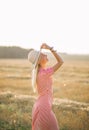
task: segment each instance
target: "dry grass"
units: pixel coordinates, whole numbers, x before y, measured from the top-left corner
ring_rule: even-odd
[[[72,61],[66,61],[60,69],[60,70],[56,72],[53,78],[54,80],[53,88],[54,90],[54,95],[55,99],[54,100],[53,109],[56,115],[61,130],[88,130],[89,128],[89,61],[84,61],[80,60],[78,61],[74,61],[70,60]],[[33,93],[31,85],[31,68],[32,70],[30,63],[26,60],[0,60],[0,130],[31,130],[31,113],[33,104],[35,100],[36,99],[32,97],[38,95]],[[51,64],[53,64],[53,60]]]
[[[15,95],[14,93],[10,92],[5,93],[5,92],[0,95],[0,130],[31,130],[31,124],[32,118],[31,120],[32,108],[36,98],[34,96],[24,95]],[[89,126],[89,104],[87,103],[80,103],[75,101],[75,102],[70,100],[60,99],[55,99],[53,103],[53,111],[54,111],[58,121],[59,127],[60,125],[60,130],[88,130]]]
[[[53,78],[54,80],[53,88],[54,90],[54,97],[59,98],[65,98],[77,101],[85,102],[89,102],[89,66],[89,61],[83,61],[79,60],[81,61],[66,61],[60,69],[60,70],[56,72]],[[22,94],[33,95],[33,93],[31,85],[31,68],[32,70],[30,63],[26,60],[0,60],[0,91],[4,92],[5,91],[11,91],[15,93]]]

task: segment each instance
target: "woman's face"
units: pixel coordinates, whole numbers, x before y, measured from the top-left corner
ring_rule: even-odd
[[[46,54],[41,53],[39,59],[39,64],[41,65],[45,65],[47,63],[48,59]]]

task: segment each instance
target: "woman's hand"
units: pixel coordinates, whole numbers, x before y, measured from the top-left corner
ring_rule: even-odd
[[[50,51],[51,47],[50,46],[45,43],[44,42],[41,46],[41,49],[49,49]]]

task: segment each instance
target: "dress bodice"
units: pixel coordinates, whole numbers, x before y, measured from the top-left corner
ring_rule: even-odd
[[[40,69],[38,73],[37,80],[37,87],[38,93],[40,96],[43,95],[47,94],[51,96],[52,96],[53,91],[52,88],[52,80],[53,68],[48,68],[46,69]]]

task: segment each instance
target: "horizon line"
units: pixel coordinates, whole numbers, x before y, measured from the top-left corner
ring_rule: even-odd
[[[28,50],[32,48],[28,48],[16,45],[0,45],[0,47],[17,47]],[[89,55],[89,53],[75,53],[63,52],[57,52],[60,53],[70,55]]]

